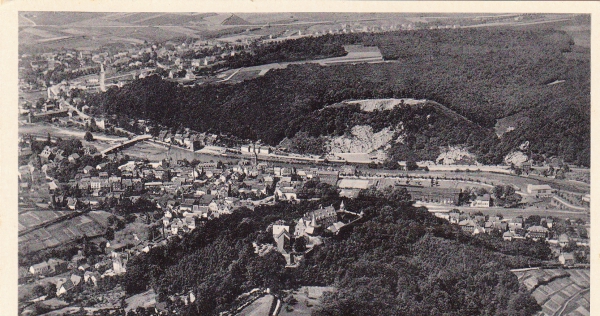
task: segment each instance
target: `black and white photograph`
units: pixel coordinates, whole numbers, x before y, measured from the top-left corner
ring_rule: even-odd
[[[18,188],[18,246],[15,240],[18,265],[18,315],[217,315],[221,316],[468,315],[528,316],[591,315],[591,69],[592,13],[456,12],[239,12],[232,6],[229,12],[18,11],[18,79],[18,124],[18,172],[13,179]]]

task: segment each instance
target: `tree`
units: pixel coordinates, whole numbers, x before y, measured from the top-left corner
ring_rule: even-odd
[[[47,299],[49,299],[55,297],[57,291],[56,284],[55,284],[51,282],[45,285],[45,294],[47,295]]]
[[[415,161],[407,161],[406,163],[406,167],[408,171],[418,170],[418,166]]]
[[[109,241],[114,239],[114,229],[112,227],[108,227],[106,230],[105,235],[106,240],[110,240]]]
[[[304,237],[298,237],[300,238],[296,238],[294,244],[294,250],[297,252],[304,252],[306,249],[306,241]]]
[[[31,292],[34,298],[37,298],[46,294],[45,290],[43,286],[38,284],[33,287],[32,292]]]
[[[482,196],[486,194],[489,194],[488,190],[484,188],[478,188],[477,191],[476,190],[478,196]]]
[[[88,131],[85,133],[84,140],[90,142],[94,140],[94,138],[91,132],[89,131]]]

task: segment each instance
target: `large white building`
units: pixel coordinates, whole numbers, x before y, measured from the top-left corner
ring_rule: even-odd
[[[527,192],[532,195],[534,195],[539,198],[550,197],[554,196],[553,195],[553,189],[548,185],[535,185],[529,184],[527,187]]]

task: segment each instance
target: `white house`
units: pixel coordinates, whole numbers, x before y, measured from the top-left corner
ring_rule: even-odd
[[[535,185],[529,184],[527,187],[527,192],[530,194],[535,196],[539,198],[552,197],[553,195],[553,189],[548,185]]]
[[[491,198],[489,194],[485,194],[482,196],[477,196],[475,200],[471,202],[471,207],[490,207],[491,202]]]

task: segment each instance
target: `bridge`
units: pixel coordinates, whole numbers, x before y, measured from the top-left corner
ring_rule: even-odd
[[[112,146],[101,151],[101,154],[104,156],[110,153],[118,150],[132,145],[138,142],[147,140],[152,138],[152,136],[148,135],[141,135],[127,141],[116,144]]]

